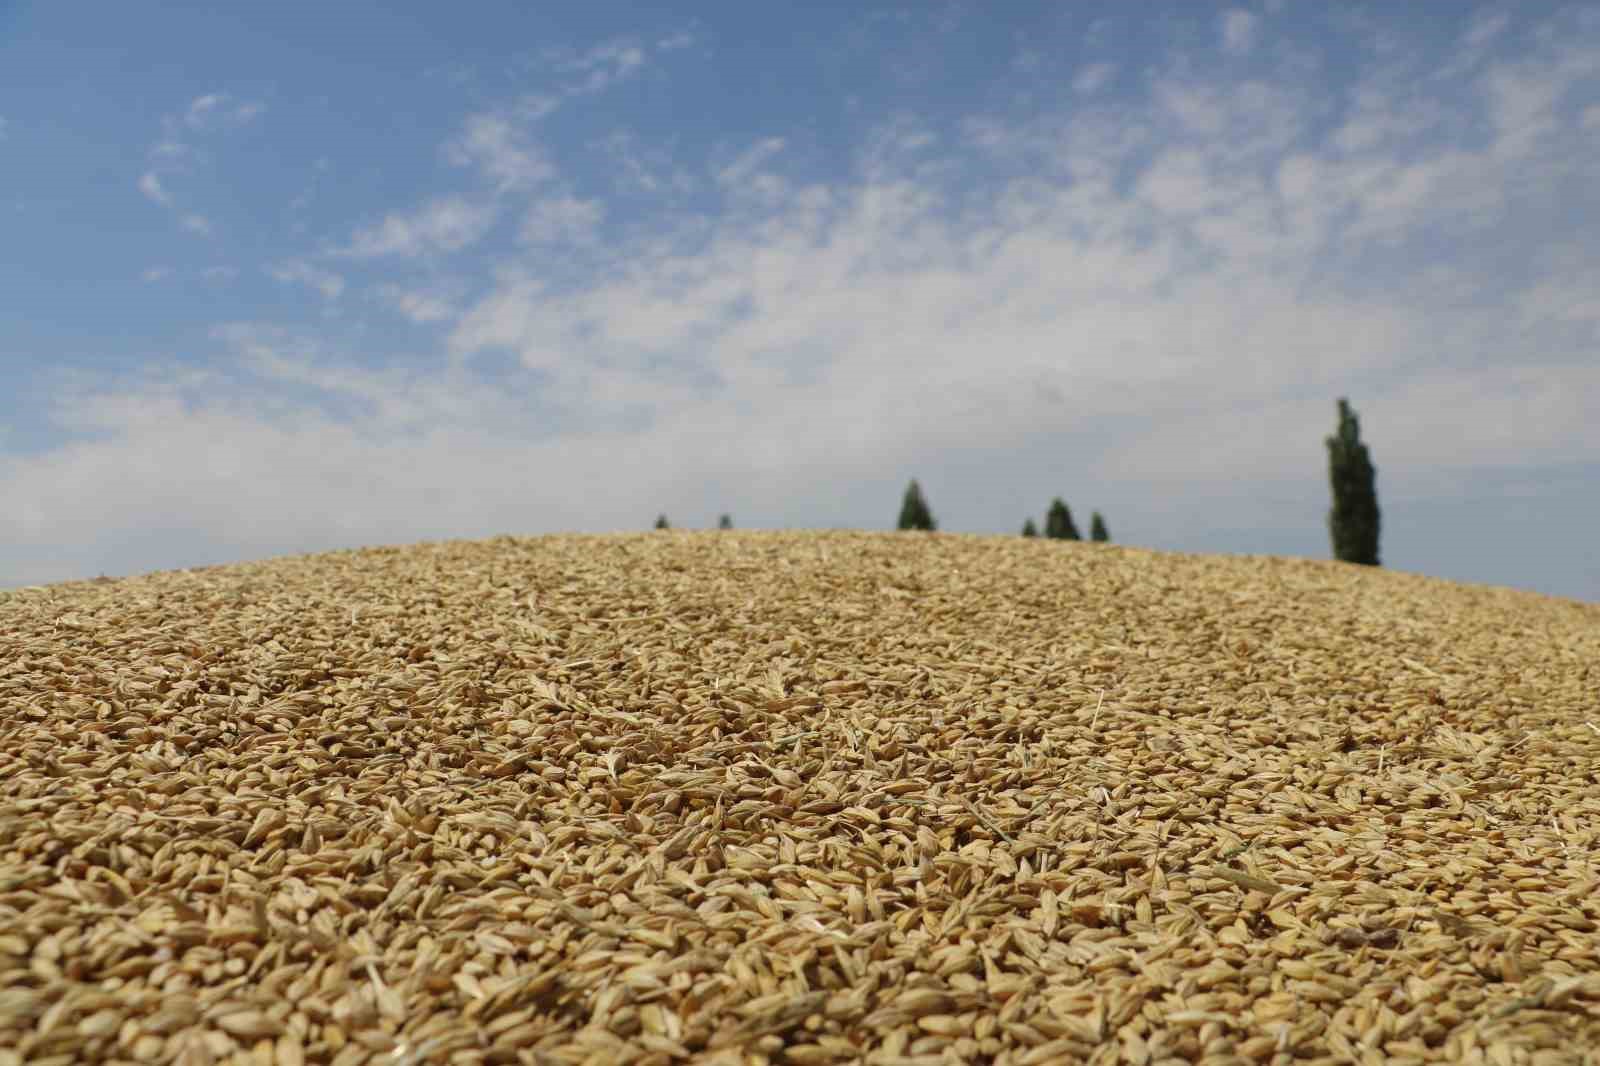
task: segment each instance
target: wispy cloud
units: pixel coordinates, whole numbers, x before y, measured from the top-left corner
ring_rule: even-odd
[[[645,403],[658,414],[653,436],[714,463],[712,439],[745,439],[744,456],[790,448],[798,465],[821,460],[843,441],[881,452],[937,452],[994,431],[991,411],[1009,410],[1007,440],[1043,435],[1062,417],[1059,396],[1102,415],[1199,409],[1223,396],[1262,406],[1262,439],[1325,417],[1326,393],[1385,368],[1402,380],[1429,381],[1429,352],[1449,349],[1485,360],[1510,337],[1489,312],[1441,331],[1438,305],[1468,280],[1465,265],[1401,296],[1355,284],[1309,293],[1300,287],[1346,221],[1344,254],[1398,261],[1420,253],[1437,224],[1503,241],[1495,204],[1526,172],[1486,149],[1408,142],[1404,156],[1380,155],[1380,142],[1333,133],[1326,149],[1298,152],[1318,103],[1294,80],[1202,80],[1191,70],[1153,74],[1148,106],[1136,114],[1087,112],[1039,126],[998,119],[972,126],[984,152],[1060,161],[988,188],[981,208],[955,191],[975,179],[966,165],[924,173],[893,144],[903,131],[887,130],[859,153],[871,178],[856,188],[808,189],[752,215],[726,215],[689,255],[677,246],[630,251],[626,275],[578,292],[554,292],[530,278],[509,277],[463,316],[451,340],[459,358],[494,349],[519,351],[524,366],[556,377],[546,394],[589,412]],[[1253,437],[1212,458],[1188,450],[1183,476],[1293,480],[1316,455],[1287,457]],[[1106,460],[1120,477],[1151,480],[1174,474],[1177,431],[1109,447]],[[784,184],[781,138],[766,139],[714,171],[720,186],[743,189],[764,176]],[[1553,440],[1600,442],[1573,409],[1547,405],[1548,424],[1517,438],[1531,449]],[[773,421],[750,421],[704,391],[662,398],[699,374]],[[1594,371],[1554,358],[1539,373],[1573,391],[1593,388]],[[1434,462],[1490,463],[1509,446],[1500,432]],[[1409,86],[1424,108],[1459,109],[1459,91],[1430,90],[1421,66]],[[808,453],[802,440],[825,408],[830,427],[854,427]],[[1590,305],[1570,290],[1539,297],[1581,319]],[[1487,379],[1457,394],[1485,407],[1497,385]],[[683,361],[670,383],[651,369],[662,357]],[[1138,134],[1137,129],[1161,131],[1166,145],[1152,154]],[[1401,418],[1399,404],[1368,401],[1378,417]],[[1132,166],[1142,170],[1128,194],[1112,184]],[[1275,183],[1260,180],[1261,164],[1280,159]],[[1479,84],[1492,92],[1505,75],[1490,73]],[[1074,181],[1045,180],[1055,164]]]
[[[283,386],[307,387],[329,399],[354,399],[365,409],[359,420],[370,427],[383,426],[389,433],[405,433],[432,426],[463,427],[475,419],[507,412],[506,396],[496,399],[494,386],[455,375],[399,366],[373,370],[338,362],[316,336],[262,323],[234,322],[213,328],[211,336],[238,354],[236,378],[247,377],[266,392],[265,409],[271,406],[274,392],[281,394]]]
[[[1225,12],[1220,17],[1220,32],[1223,49],[1230,54],[1240,56],[1248,54],[1254,46],[1259,28],[1259,20],[1257,16],[1246,10],[1236,8]]]
[[[412,214],[390,214],[381,223],[358,231],[349,245],[335,250],[332,254],[355,258],[372,258],[384,256],[416,257],[424,254],[457,252],[480,240],[488,231],[499,211],[493,204],[475,203],[459,196],[450,196],[434,200]]]
[[[448,320],[456,317],[459,312],[453,301],[447,296],[436,292],[412,289],[390,283],[377,286],[376,294],[381,301],[414,323],[427,324]]]
[[[146,283],[153,283],[161,281],[172,275],[172,268],[164,267],[151,267],[143,271],[140,276],[142,281]]]
[[[740,154],[731,162],[715,171],[715,181],[719,186],[741,197],[754,197],[770,201],[783,197],[789,190],[789,183],[778,175],[762,167],[784,150],[786,141],[779,137],[770,137],[761,140]]]
[[[173,210],[182,228],[196,234],[211,235],[212,225],[207,217],[197,212],[181,210],[164,183],[164,176],[191,174],[204,157],[186,138],[191,134],[203,136],[223,130],[235,129],[249,123],[266,109],[258,102],[233,103],[233,98],[226,94],[214,93],[193,98],[180,115],[167,115],[162,120],[162,136],[147,152],[152,165],[137,180],[137,189],[153,202]]]
[[[611,172],[611,181],[617,192],[632,193],[686,195],[694,190],[697,182],[689,170],[676,161],[670,148],[645,142],[636,133],[619,129],[590,143],[605,153],[615,165]]]
[[[153,202],[162,205],[169,205],[171,201],[162,184],[158,175],[153,172],[147,172],[139,178],[137,185],[140,192]]]
[[[316,290],[328,301],[336,300],[344,290],[345,280],[340,275],[317,267],[302,260],[291,260],[264,268],[265,272],[275,280],[287,284],[304,284]]]
[[[191,130],[202,131],[236,128],[250,122],[265,110],[265,105],[251,101],[234,104],[231,95],[220,93],[201,95],[191,101],[183,117],[184,122]]]
[[[635,74],[645,61],[645,51],[632,41],[621,39],[598,45],[588,51],[575,56],[551,53],[555,69],[580,75],[579,81],[565,83],[563,90],[566,95],[581,95],[599,92]]]
[[[1463,33],[1461,44],[1461,51],[1471,55],[1474,59],[1479,58],[1491,43],[1503,34],[1510,24],[1510,15],[1505,11],[1480,10],[1473,17],[1470,25]]]
[[[510,117],[493,113],[469,116],[462,134],[448,143],[444,150],[449,161],[459,166],[475,166],[494,184],[497,192],[527,189],[547,180],[555,174],[555,169],[536,148],[528,144],[523,129]]]
[[[600,200],[569,197],[557,197],[540,201],[532,206],[524,217],[519,232],[519,240],[525,244],[548,244],[553,243],[589,245],[594,242],[597,229],[605,217],[605,206]]]
[[[1094,63],[1084,67],[1075,74],[1072,83],[1073,89],[1080,94],[1091,94],[1103,87],[1115,73],[1114,65],[1107,63]]]
[[[149,153],[151,158],[170,162],[183,159],[192,153],[189,146],[178,140],[168,137],[159,141],[152,146]]]

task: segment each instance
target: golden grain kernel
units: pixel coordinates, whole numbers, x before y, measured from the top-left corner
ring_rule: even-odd
[[[1434,1055],[1524,1065],[1600,1043],[1600,914],[1590,856],[1600,845],[1592,772],[1600,753],[1600,718],[1582,664],[1600,661],[1600,606],[1305,559],[1173,555],[1107,545],[938,534],[678,532],[671,535],[561,536],[367,550],[0,593],[0,707],[21,709],[0,723],[0,964],[19,971],[0,1002],[0,1066],[79,1061],[91,1046],[141,1063],[476,1062],[537,1051],[548,1062],[963,1060],[1084,1061],[1101,1047],[1139,1061],[1397,1061]]]

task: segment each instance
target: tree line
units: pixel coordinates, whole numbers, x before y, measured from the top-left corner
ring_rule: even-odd
[[[1360,440],[1358,419],[1345,398],[1339,398],[1337,432],[1325,440],[1329,455],[1329,478],[1334,503],[1327,517],[1334,555],[1337,560],[1377,566],[1380,517],[1375,488],[1375,472],[1368,449]],[[938,526],[915,478],[904,493],[896,529],[936,531]],[[1068,507],[1062,498],[1055,497],[1047,510],[1043,537],[1049,539],[1082,540]],[[1110,542],[1108,528],[1099,511],[1093,511],[1091,519],[1090,542]],[[1026,538],[1040,536],[1031,516],[1024,523],[1020,534]],[[731,515],[721,514],[717,528],[725,530],[733,529]],[[666,515],[661,513],[654,526],[659,530],[671,529]]]

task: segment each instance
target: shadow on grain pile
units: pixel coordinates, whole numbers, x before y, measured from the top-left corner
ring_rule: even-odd
[[[669,532],[423,544],[23,590],[0,601],[0,1063],[997,1062],[1563,1061],[1599,1044],[1600,606],[1326,562],[1166,554],[1086,543],[922,533]]]

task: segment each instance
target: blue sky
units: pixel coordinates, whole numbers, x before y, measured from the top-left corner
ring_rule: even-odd
[[[1600,601],[1600,230],[1600,8],[1549,4],[998,4],[498,4],[0,5],[0,499],[0,584],[38,583],[418,540],[647,529],[661,511],[678,527],[710,527],[726,511],[740,528],[892,528],[907,481],[917,477],[944,531],[1013,534],[1060,494],[1083,528],[1099,509],[1117,542],[1164,550],[1329,556],[1326,447],[1339,395],[1352,399],[1377,468],[1386,567]]]

